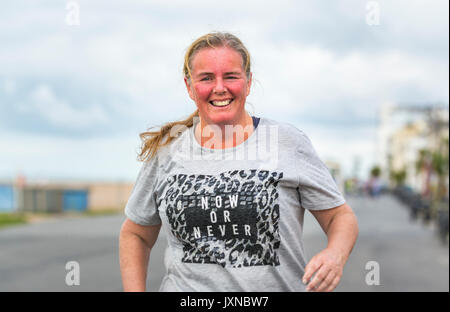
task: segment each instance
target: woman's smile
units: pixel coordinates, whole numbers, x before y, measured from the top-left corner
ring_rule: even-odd
[[[209,102],[212,105],[216,107],[226,107],[230,105],[232,103],[233,99],[226,99],[224,100],[213,100]]]

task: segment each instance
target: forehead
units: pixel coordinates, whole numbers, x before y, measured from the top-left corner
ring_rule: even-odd
[[[243,64],[241,55],[236,51],[228,47],[219,47],[217,48],[205,48],[197,52],[194,57],[192,61],[192,69],[194,73],[207,70],[210,71],[219,71],[223,70],[230,71],[243,71]]]

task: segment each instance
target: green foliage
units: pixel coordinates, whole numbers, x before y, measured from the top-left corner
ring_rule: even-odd
[[[371,177],[379,177],[381,174],[381,170],[379,166],[376,166],[372,168],[371,171]]]
[[[394,182],[396,186],[403,186],[407,176],[406,170],[402,169],[404,170],[392,171],[390,174],[390,179]]]
[[[442,153],[436,152],[432,154],[432,167],[433,169],[437,174],[439,176],[445,175],[448,171],[449,167],[448,159],[448,155],[443,155]]]
[[[427,165],[428,162],[431,154],[429,150],[425,149],[420,149],[419,152],[418,158],[416,164],[416,171],[419,172],[426,169]]]
[[[27,222],[27,221],[26,217],[22,214],[16,213],[0,213],[0,228],[18,224],[23,224]]]

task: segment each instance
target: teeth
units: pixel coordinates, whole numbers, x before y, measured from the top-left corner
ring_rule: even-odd
[[[212,101],[211,103],[215,106],[225,106],[231,103],[232,100],[226,100],[224,101]]]

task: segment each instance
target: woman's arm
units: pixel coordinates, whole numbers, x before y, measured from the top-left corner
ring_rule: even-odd
[[[350,206],[346,204],[340,206],[332,209],[314,211],[310,211],[317,220],[326,234],[328,239],[328,244],[326,249],[314,256],[306,266],[303,281],[306,285],[309,282],[307,289],[309,291],[332,291],[338,284],[342,275],[344,266],[352,250],[358,235],[358,228],[357,219]],[[316,273],[313,279],[310,280],[314,273]]]
[[[124,291],[145,291],[148,265],[150,252],[157,239],[161,226],[161,224],[153,226],[143,226],[135,223],[128,219],[126,219],[123,224],[120,232],[119,245],[120,266]]]

